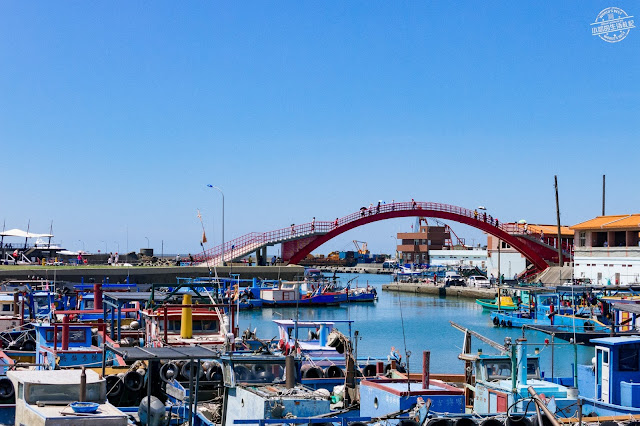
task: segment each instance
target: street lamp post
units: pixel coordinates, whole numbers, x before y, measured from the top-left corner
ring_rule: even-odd
[[[105,253],[108,253],[108,246],[106,242],[107,241],[102,240],[101,242],[105,244]]]
[[[114,244],[116,244],[118,249],[118,253],[120,253],[119,243],[118,241],[114,241]]]
[[[80,242],[81,242],[82,246],[82,251],[85,252],[85,245],[84,241],[80,240],[77,241]]]
[[[224,229],[225,228],[224,221],[224,210],[225,212],[224,203],[224,194],[222,190],[218,187],[207,183],[207,187],[215,189],[221,193],[222,197],[222,264],[224,267],[225,263],[225,257],[224,259],[225,252],[225,248]]]
[[[391,236],[390,236],[394,241],[394,248],[396,260],[396,262],[398,261],[397,256],[398,258],[397,241],[397,237]]]
[[[150,247],[149,238],[145,236],[145,238],[147,241],[147,248],[148,248]]]

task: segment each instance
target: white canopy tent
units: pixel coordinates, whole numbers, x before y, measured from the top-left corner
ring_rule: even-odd
[[[50,234],[38,234],[25,231],[18,229],[13,229],[9,230],[0,232],[0,236],[5,237],[11,237],[32,238],[48,238],[54,236]]]

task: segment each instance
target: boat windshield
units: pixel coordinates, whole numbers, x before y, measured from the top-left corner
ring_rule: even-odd
[[[245,363],[239,364],[235,363],[233,367],[236,381],[243,383],[282,383],[285,381],[284,372],[285,370],[283,365],[270,363]]]
[[[494,380],[511,379],[511,369],[512,365],[510,359],[505,359],[503,360],[492,360],[484,363],[485,375],[489,381]],[[539,371],[538,358],[527,360],[527,379],[539,379]]]
[[[34,296],[34,303],[37,308],[41,308],[48,307],[49,302],[49,298],[48,295],[42,295],[40,296]]]

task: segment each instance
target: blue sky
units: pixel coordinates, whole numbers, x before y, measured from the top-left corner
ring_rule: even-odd
[[[205,186],[209,183],[222,187],[226,197],[226,240],[254,231],[261,232],[311,220],[332,220],[380,199],[436,201],[473,208],[481,204],[502,221],[525,219],[532,223],[555,223],[553,175],[559,175],[562,223],[574,224],[600,214],[602,173],[607,175],[607,213],[639,212],[638,171],[640,131],[640,28],[632,29],[624,40],[611,44],[591,35],[590,25],[602,9],[616,5],[635,17],[640,14],[639,3],[628,1],[513,2],[509,1],[316,2],[308,1],[252,2],[92,1],[32,2],[0,1],[0,138],[2,175],[0,217],[8,228],[25,228],[30,218],[32,232],[47,232],[52,220],[56,239],[71,249],[104,250],[136,250],[149,244],[168,253],[197,251],[201,230],[195,213],[201,209],[210,239],[220,242],[221,196]],[[390,252],[396,231],[407,230],[413,220],[399,219],[358,228],[323,246],[320,252],[349,248],[351,239],[366,240],[374,252]],[[469,240],[482,240],[480,232],[453,224]]]

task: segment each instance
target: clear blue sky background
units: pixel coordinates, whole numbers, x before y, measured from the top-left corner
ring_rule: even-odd
[[[125,252],[126,244],[133,251],[150,243],[158,252],[163,239],[165,253],[198,251],[201,232],[196,210],[202,211],[210,239],[220,242],[221,196],[204,185],[220,185],[226,196],[226,240],[253,231],[262,232],[316,219],[333,220],[380,199],[437,201],[473,208],[481,204],[502,221],[525,219],[532,223],[555,223],[553,175],[559,176],[562,222],[571,225],[598,215],[601,208],[601,175],[607,174],[607,213],[639,213],[640,28],[633,29],[625,40],[611,45],[592,35],[590,25],[604,7],[617,6],[640,17],[640,3],[628,1],[565,1],[561,2],[467,1],[356,2],[88,1],[34,2],[0,1],[0,147],[1,163],[0,217],[8,228],[25,228],[30,218],[32,232],[47,232],[52,219],[56,238],[70,249],[104,250]],[[321,252],[349,248],[351,239],[366,240],[374,252],[392,251],[394,232],[409,229],[412,219],[382,222],[352,231],[322,247]],[[458,226],[459,233],[479,241],[484,237],[478,232]]]

